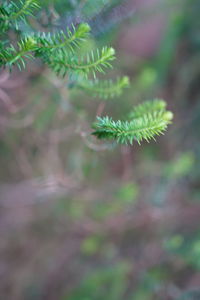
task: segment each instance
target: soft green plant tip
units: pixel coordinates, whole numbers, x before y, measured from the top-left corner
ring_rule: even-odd
[[[114,56],[115,54],[115,49],[111,47],[110,49],[109,47],[109,54],[110,56]]]
[[[170,111],[166,111],[163,115],[164,120],[169,121],[171,121],[173,118],[173,113]]]
[[[95,254],[98,250],[100,246],[100,241],[98,237],[96,236],[92,236],[87,238],[82,242],[81,249],[81,250],[84,254],[89,255]]]
[[[81,23],[78,27],[77,31],[80,35],[81,32],[81,34],[85,33],[89,33],[91,31],[91,27],[86,23]]]
[[[122,79],[122,84],[125,86],[129,86],[130,84],[130,80],[128,76],[124,76]]]
[[[26,43],[29,44],[29,47],[37,45],[37,40],[36,39],[32,37],[28,37]]]
[[[166,106],[166,102],[162,99],[158,99],[160,98],[153,100],[152,100],[155,104],[156,102],[160,109],[167,107]]]
[[[177,249],[181,247],[183,245],[184,241],[184,240],[183,236],[179,235],[175,235],[173,236],[165,242],[165,246],[170,249]]]
[[[83,23],[79,25],[78,29],[81,31],[86,32],[90,32],[91,30],[91,26],[90,28],[89,24],[85,23]]]

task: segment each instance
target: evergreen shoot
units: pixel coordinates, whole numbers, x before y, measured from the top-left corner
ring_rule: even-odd
[[[74,78],[76,87],[95,97],[106,99],[117,97],[121,95],[124,89],[129,86],[129,78],[124,76],[115,80],[110,79],[100,80],[97,77],[99,72],[105,74],[108,70],[112,68],[112,62],[115,58],[115,50],[111,47],[106,46],[101,49],[92,50],[87,53],[82,55],[82,46],[87,42],[90,30],[89,24],[83,23],[77,26],[72,25],[64,31],[60,30],[54,33],[38,32],[33,31],[29,34],[24,33],[19,24],[29,23],[29,18],[35,18],[35,12],[41,9],[42,1],[32,0],[19,0],[17,1],[5,1],[2,5],[0,1],[0,33],[1,37],[0,46],[0,69],[8,67],[11,71],[15,65],[20,69],[25,68],[28,61],[38,58],[58,75],[63,77]],[[136,140],[139,144],[143,139],[148,141],[158,135],[163,134],[172,119],[172,113],[166,110],[166,103],[162,100],[157,99],[138,105],[132,110],[124,121],[115,121],[108,117],[98,117],[96,122],[93,126],[94,130],[93,135],[101,139],[113,139],[120,143],[131,144]]]
[[[151,138],[155,140],[155,136],[163,134],[171,122],[173,115],[171,112],[164,109],[162,104],[166,102],[160,100],[156,100],[150,101],[138,106],[134,109],[135,114],[134,118],[129,121],[120,121],[122,120],[115,121],[107,116],[102,118],[97,116],[97,122],[93,124],[94,131],[93,134],[94,135],[101,139],[110,139],[115,140],[119,143],[124,144],[130,143],[132,145],[134,141],[138,142],[139,144],[145,139],[148,143]],[[153,109],[149,111],[148,108]]]

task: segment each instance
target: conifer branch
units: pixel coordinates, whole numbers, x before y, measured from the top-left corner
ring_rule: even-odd
[[[4,38],[0,43],[0,68],[8,66],[11,70],[14,64],[20,68],[25,67],[25,60],[39,57],[58,74],[64,76],[67,74],[70,76],[76,76],[76,86],[81,89],[92,95],[106,99],[115,97],[121,95],[124,88],[128,87],[129,83],[129,79],[125,76],[114,81],[110,80],[105,80],[101,81],[96,78],[97,71],[104,74],[105,70],[112,67],[111,63],[115,58],[115,52],[113,48],[103,46],[102,50],[97,49],[83,56],[80,56],[81,51],[76,51],[87,38],[90,28],[87,24],[81,24],[76,28],[72,24],[71,29],[67,28],[65,33],[62,31],[52,34],[48,33],[36,33],[24,36],[20,29],[14,37],[19,37],[18,43],[10,42],[10,36],[6,32],[9,28],[14,31],[18,26],[19,21],[26,21],[26,16],[33,15],[33,10],[39,7],[37,0],[19,0],[16,2],[12,1],[7,1],[0,5],[0,33]],[[173,117],[172,113],[166,110],[166,103],[162,100],[156,99],[153,101],[148,101],[135,107],[128,116],[126,121],[115,121],[108,117],[97,117],[97,121],[93,126],[94,130],[93,135],[97,136],[97,138],[114,139],[119,143],[132,144],[134,140],[140,143],[143,139],[148,141],[158,135],[163,134]],[[87,80],[91,73],[95,80]]]
[[[78,87],[83,90],[87,92],[89,94],[95,97],[99,97],[105,99],[116,97],[121,95],[123,91],[123,89],[128,87],[129,85],[129,79],[127,76],[123,76],[125,77],[119,78],[115,81],[117,82],[113,82],[113,80],[103,80],[103,81],[96,79],[95,81],[83,80],[79,83],[78,82]]]
[[[104,73],[104,69],[107,68],[111,68],[112,66],[109,61],[113,61],[115,58],[114,53],[115,55],[115,52],[113,48],[105,47],[104,46],[100,52],[98,48],[96,51],[92,51],[89,53],[84,57],[79,58],[73,55],[73,54],[66,51],[63,51],[59,53],[54,57],[47,58],[47,62],[52,69],[58,74],[64,77],[67,73],[72,74],[75,72],[87,78],[90,72],[91,73],[93,74],[94,78],[96,78],[96,73],[99,72]]]
[[[140,144],[145,139],[148,143],[151,138],[155,140],[155,136],[163,134],[167,127],[171,122],[173,115],[170,111],[154,111],[150,113],[146,110],[145,113],[139,117],[130,121],[115,121],[107,116],[102,118],[97,116],[97,122],[92,125],[94,130],[93,135],[100,139],[113,139],[122,144],[126,144],[130,143],[132,145],[134,140]],[[151,104],[154,105],[154,103]]]
[[[164,111],[166,108],[166,103],[164,100],[160,99],[154,99],[156,100],[149,101],[145,101],[145,102],[134,107],[132,111],[129,114],[129,118],[132,119],[140,117],[147,113],[151,113],[155,112]]]
[[[65,34],[62,30],[54,34],[39,33],[32,36],[37,42],[38,47],[38,51],[39,53],[43,53],[46,51],[63,50],[61,49],[68,48],[72,53],[76,50],[74,49],[80,47],[81,43],[87,39],[90,29],[89,25],[85,23],[81,23],[76,29],[72,23],[72,29],[71,31],[68,27]]]
[[[23,0],[25,1],[19,0],[18,3],[14,2],[15,1],[10,1],[9,5],[7,4],[3,4],[5,5],[1,6],[0,13],[0,19],[4,21],[8,21],[13,22],[17,21],[19,19],[25,21],[25,16],[29,15],[33,15],[33,10],[40,7],[37,0]]]
[[[33,56],[32,52],[36,50],[37,50],[37,44],[35,40],[31,37],[27,37],[17,43],[17,48],[12,45],[12,44],[7,48],[1,50],[0,55],[0,67],[4,66],[8,66],[10,69],[13,64],[17,64],[17,65],[21,70],[21,66],[25,67],[25,63],[24,59],[27,58],[33,58]]]
[[[47,57],[51,56],[54,50],[60,50],[68,48],[71,50],[71,54],[76,49],[74,48],[80,46],[80,43],[85,40],[89,32],[90,28],[87,24],[80,24],[77,29],[72,25],[73,30],[67,29],[67,34],[65,34],[62,31],[54,35],[48,34],[43,33],[43,34],[30,35],[23,38],[19,41],[16,48],[11,44],[8,48],[2,47],[0,54],[0,67],[4,65],[11,67],[15,62],[20,69],[22,65],[25,66],[24,58],[33,58],[33,53],[34,51],[36,56],[44,57],[42,56],[47,54]]]

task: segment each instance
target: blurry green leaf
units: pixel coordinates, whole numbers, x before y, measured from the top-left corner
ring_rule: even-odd
[[[95,254],[98,250],[101,244],[101,241],[99,237],[97,236],[91,236],[87,238],[82,242],[81,249],[81,250],[84,254],[89,255]]]
[[[175,235],[173,236],[169,239],[165,241],[165,247],[169,249],[175,249],[180,248],[184,241],[184,240],[183,236],[179,235]]]
[[[128,265],[124,263],[120,263],[114,266],[98,270],[94,273],[95,272],[85,275],[85,279],[81,282],[79,287],[74,290],[71,295],[63,297],[63,300],[100,300],[104,299],[115,300],[120,300],[124,299],[124,294],[127,287],[127,277],[129,269]]]
[[[134,81],[134,86],[140,90],[143,91],[147,89],[152,86],[155,82],[157,78],[157,74],[155,69],[151,68],[145,68],[141,73],[136,79],[135,83]]]
[[[168,177],[173,178],[177,178],[177,179],[187,175],[190,173],[194,165],[195,159],[194,154],[191,152],[185,152],[187,153],[183,153],[173,161],[168,163],[170,164],[167,166],[166,167],[165,171]]]
[[[116,201],[113,200],[108,203],[101,203],[99,202],[95,204],[92,210],[92,213],[93,217],[94,217],[101,220],[108,217],[121,211],[122,205],[122,204]]]
[[[117,198],[123,202],[127,203],[131,203],[135,204],[136,203],[139,192],[139,189],[137,184],[133,183],[126,183],[122,187],[121,186],[117,192]]]
[[[171,238],[170,238],[164,242],[164,247],[170,252],[178,256],[179,256],[186,265],[191,265],[196,269],[200,270],[200,236],[198,232],[197,233],[193,233],[192,235],[184,237],[180,235],[176,235]]]
[[[193,254],[199,256],[200,256],[200,240],[198,240],[194,242],[193,249]]]

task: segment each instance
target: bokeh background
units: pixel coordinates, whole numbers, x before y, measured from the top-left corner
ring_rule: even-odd
[[[43,24],[33,21],[39,30],[52,26],[65,28],[72,23],[88,22],[92,28],[92,35],[86,46],[87,50],[95,46],[111,45],[116,49],[117,57],[113,71],[106,75],[115,77],[125,74],[130,77],[131,87],[119,98],[109,101],[95,99],[75,90],[66,80],[58,78],[38,61],[27,65],[26,71],[13,70],[11,74],[3,69],[0,74],[0,299],[5,300],[192,300],[200,300],[200,98],[200,0],[194,0],[67,0],[48,0],[42,2],[46,8],[39,17]],[[136,104],[152,98],[164,98],[175,117],[167,133],[153,142],[130,146],[117,146],[111,143],[99,142],[90,136],[90,125],[98,114],[108,114],[116,119],[122,117]]]

